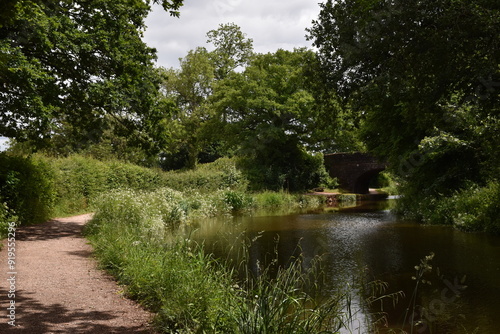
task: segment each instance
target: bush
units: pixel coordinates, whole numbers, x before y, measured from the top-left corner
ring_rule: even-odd
[[[3,213],[4,217],[13,216],[17,216],[19,223],[26,225],[44,222],[51,217],[54,208],[56,196],[56,191],[54,183],[54,172],[51,166],[38,157],[34,157],[26,158],[14,156],[10,156],[4,153],[0,153],[0,203],[4,204]]]
[[[225,189],[230,189],[240,191],[245,191],[248,185],[248,181],[244,176],[241,171],[236,168],[236,164],[234,160],[226,158],[222,158],[212,163],[200,164],[196,170],[178,171],[173,171],[164,173],[162,179],[162,185],[174,189],[181,191],[192,189],[205,193]]]
[[[57,214],[61,215],[78,213],[89,210],[89,205],[94,201],[96,197],[105,192],[115,189],[123,189],[127,188],[134,189],[153,190],[162,186],[162,180],[161,171],[118,161],[111,161],[105,162],[90,158],[77,155],[74,155],[66,158],[56,159],[46,158],[47,163],[51,164],[56,172],[57,196]]]
[[[9,222],[16,222],[18,218],[14,217],[10,217],[9,211],[5,203],[0,202],[0,239],[3,239],[7,237]],[[0,248],[1,250],[1,246],[0,244]]]
[[[500,234],[500,183],[496,181],[491,181],[484,187],[474,186],[470,189],[459,192],[443,203],[449,204],[443,206],[452,208],[451,220],[456,228],[468,231],[484,231],[496,234]]]
[[[418,202],[408,196],[404,196],[398,203],[398,212],[408,219],[412,219],[431,224],[439,224],[452,225],[459,229],[466,231],[484,231],[496,234],[500,234],[500,183],[497,181],[490,181],[484,186],[480,186],[476,184],[472,183],[460,190],[458,190],[449,195],[421,196]]]
[[[223,199],[226,204],[230,207],[232,211],[239,211],[252,208],[254,205],[254,198],[249,195],[243,192],[239,192],[231,190],[223,191]]]

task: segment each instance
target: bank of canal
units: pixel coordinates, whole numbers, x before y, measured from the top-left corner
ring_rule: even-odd
[[[426,226],[414,223],[398,221],[388,210],[388,200],[369,206],[282,215],[270,214],[235,217],[201,224],[195,235],[197,239],[204,240],[206,247],[218,256],[226,258],[228,249],[234,244],[236,238],[244,233],[249,238],[257,237],[248,251],[252,265],[269,261],[277,249],[280,263],[285,264],[291,256],[297,256],[301,251],[306,263],[317,255],[322,255],[326,279],[324,287],[325,294],[334,293],[351,285],[356,291],[356,284],[361,280],[381,280],[390,284],[387,293],[402,290],[406,297],[400,299],[395,308],[389,303],[383,305],[391,328],[407,328],[412,312],[414,320],[421,320],[422,324],[414,329],[414,333],[473,333],[477,327],[479,333],[496,333],[500,324],[500,237],[476,233],[465,233],[446,226]],[[415,266],[430,253],[436,254],[430,263],[433,269],[422,278],[433,284],[419,284],[414,307],[411,298],[417,282],[411,278],[416,274]],[[375,317],[371,314],[381,310],[378,304],[369,309],[359,309],[351,328],[354,333],[364,333],[367,327],[364,322]],[[354,302],[364,300],[365,296],[354,297]],[[405,312],[410,305],[410,313]]]

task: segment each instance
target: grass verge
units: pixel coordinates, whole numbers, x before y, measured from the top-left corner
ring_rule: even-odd
[[[243,202],[253,207],[264,198],[270,198],[270,194],[258,195],[258,199],[234,191],[220,191],[202,196],[195,196],[164,188],[151,192],[126,190],[116,191],[100,196],[96,204],[97,210],[93,219],[86,227],[85,232],[95,249],[95,253],[103,267],[115,276],[126,288],[126,293],[141,303],[156,314],[155,326],[164,333],[335,333],[342,323],[342,295],[320,302],[307,292],[306,286],[313,285],[316,278],[315,268],[304,269],[299,259],[286,268],[279,268],[276,275],[271,275],[269,269],[263,268],[260,275],[255,277],[248,272],[242,280],[235,272],[232,266],[215,259],[204,251],[203,246],[196,243],[182,233],[183,227],[190,224],[192,219],[229,212],[242,208]],[[291,204],[293,198],[283,194],[280,203]],[[273,206],[279,200],[273,197]]]

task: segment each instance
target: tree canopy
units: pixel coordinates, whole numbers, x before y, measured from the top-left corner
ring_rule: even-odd
[[[365,139],[368,146],[382,155],[397,159],[409,149],[415,149],[415,142],[431,134],[436,126],[448,131],[453,125],[450,119],[454,117],[447,110],[451,104],[460,105],[474,103],[476,111],[485,117],[498,111],[498,101],[500,74],[499,60],[500,50],[498,39],[500,28],[499,2],[486,0],[462,1],[443,0],[439,1],[328,1],[322,5],[319,17],[309,30],[309,37],[317,48],[324,72],[330,86],[355,108],[361,118],[366,116]]]
[[[210,53],[215,69],[215,73],[218,80],[224,78],[237,68],[246,66],[253,55],[253,40],[249,38],[241,31],[240,27],[233,23],[226,24],[220,24],[218,29],[212,30],[207,33],[207,43],[211,43],[216,49]]]
[[[431,216],[449,217],[452,200],[457,193],[476,186],[497,189],[486,185],[498,179],[499,168],[498,149],[500,145],[500,19],[500,2],[493,0],[438,0],[410,1],[376,0],[330,1],[321,4],[321,12],[309,31],[309,37],[318,49],[323,77],[328,86],[339,94],[345,105],[352,109],[359,122],[362,136],[369,150],[389,160],[394,171],[402,176],[405,186],[403,203],[414,218],[427,219]],[[436,214],[438,207],[442,208],[441,214]]]
[[[165,113],[165,126],[170,134],[171,141],[164,146],[163,160],[166,164],[165,167],[183,167],[194,168],[203,154],[210,159],[218,156],[216,147],[220,145],[222,139],[220,135],[214,128],[220,125],[215,122],[215,114],[210,99],[216,88],[216,83],[224,79],[238,68],[246,66],[253,56],[252,40],[245,35],[235,23],[220,24],[218,28],[207,33],[207,43],[213,44],[213,50],[209,51],[204,47],[199,47],[188,52],[186,56],[180,60],[180,68],[161,69],[164,79],[161,84],[161,91],[166,100],[173,101],[176,107],[174,111]],[[167,160],[171,160],[170,165]]]
[[[228,141],[237,148],[239,154],[250,159],[249,163],[254,166],[253,170],[269,187],[277,189],[285,188],[295,190],[320,183],[323,176],[319,171],[322,164],[322,158],[317,159],[309,155],[306,150],[315,139],[314,131],[318,123],[316,101],[307,84],[306,68],[316,59],[314,52],[304,49],[289,51],[279,49],[274,53],[255,55],[250,63],[242,73],[234,72],[218,84],[212,99],[219,118],[223,123],[223,131]]]
[[[144,20],[151,8],[150,1],[130,0],[113,0],[85,1],[7,0],[2,2],[0,30],[0,135],[22,140],[31,139],[40,142],[58,132],[67,124],[71,124],[76,135],[101,128],[104,121],[109,116],[128,129],[140,129],[155,109],[159,78],[153,66],[156,51],[145,44],[141,39],[145,27]],[[161,4],[176,17],[182,0],[153,1]]]

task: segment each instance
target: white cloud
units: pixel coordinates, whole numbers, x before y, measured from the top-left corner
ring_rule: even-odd
[[[144,40],[149,46],[157,49],[158,65],[166,67],[178,67],[178,59],[184,57],[188,51],[199,46],[206,46],[206,33],[224,23],[232,22],[240,26],[242,31],[254,40],[254,48],[256,52],[275,52],[278,48],[289,49],[304,46],[310,47],[310,42],[306,41],[305,34],[305,29],[311,26],[311,21],[319,15],[319,6],[316,0],[279,0],[271,1],[255,0],[251,1],[235,0],[185,0],[185,4],[181,9],[181,18],[170,17],[161,7],[156,6],[145,22],[148,27],[145,33]]]
[[[5,150],[7,149],[9,145],[8,146],[9,139],[5,137],[0,137],[0,152]]]

